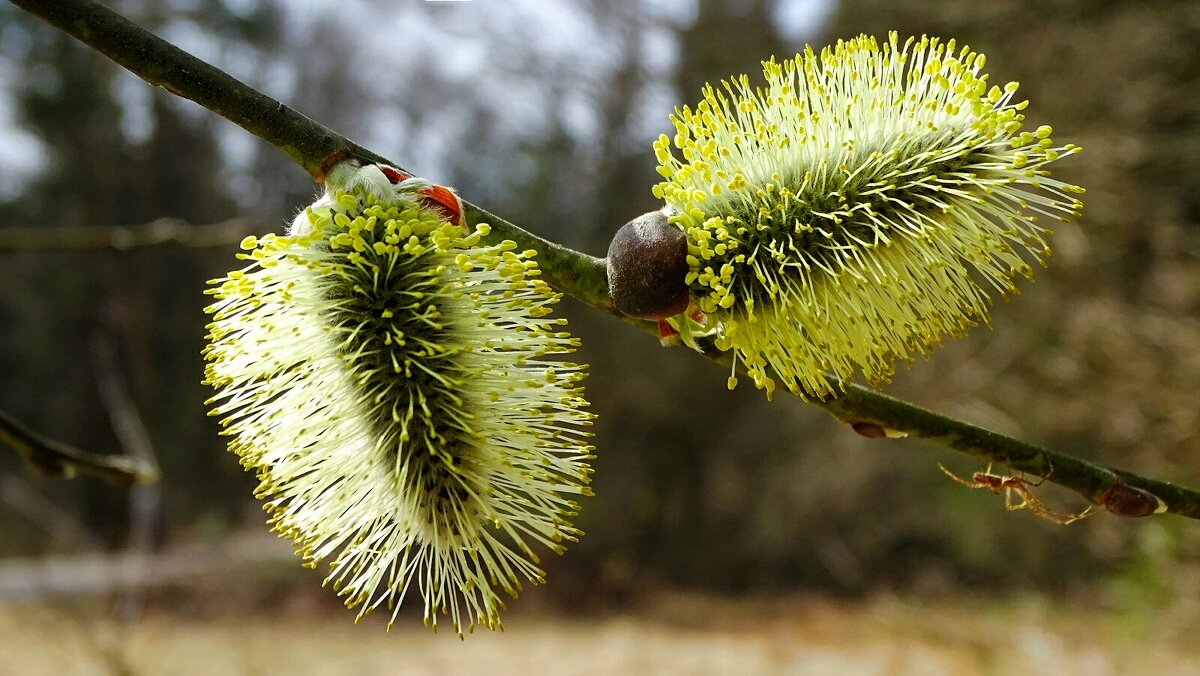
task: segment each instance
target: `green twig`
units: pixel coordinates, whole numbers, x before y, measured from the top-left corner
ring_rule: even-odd
[[[9,0],[91,46],[150,83],[191,100],[228,119],[287,154],[319,181],[331,161],[347,157],[395,165],[151,34],[92,0]],[[844,384],[841,395],[814,403],[869,437],[900,433],[928,440],[1057,483],[1117,512],[1132,515],[1135,510],[1117,508],[1114,490],[1132,487],[1148,493],[1170,512],[1200,520],[1200,492],[1079,460],[965,423],[853,384]],[[617,314],[608,295],[605,261],[551,243],[467,202],[466,215],[471,223],[488,222],[494,227],[490,240],[511,239],[523,248],[536,249],[546,281],[559,290],[606,312]],[[711,349],[702,353],[710,359],[728,364],[728,355]],[[654,324],[623,318],[649,332],[658,334]],[[1124,490],[1123,495],[1140,495],[1137,491]]]
[[[45,437],[31,430],[4,411],[0,409],[0,440],[18,453],[35,472],[49,477],[70,477],[78,473],[86,474],[119,484],[150,483],[156,481],[159,475],[156,467],[133,458],[121,455],[100,455],[87,452]]]
[[[1075,491],[1092,502],[1105,505],[1105,494],[1115,486],[1131,486],[1148,492],[1167,506],[1165,511],[1200,520],[1200,493],[1188,488],[1139,476],[1129,472],[1099,465],[1042,448],[944,415],[854,384],[847,384],[839,397],[815,403],[842,421],[852,425],[874,424],[887,431],[893,431],[935,442],[999,465],[1040,477]]]

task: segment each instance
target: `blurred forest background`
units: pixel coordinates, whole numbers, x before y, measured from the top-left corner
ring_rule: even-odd
[[[742,0],[539,2],[248,2],[232,0],[121,0],[107,5],[308,115],[528,229],[598,255],[623,222],[655,207],[652,139],[666,129],[671,108],[696,100],[701,84],[758,68],[758,61],[863,32],[951,36],[986,54],[993,83],[1019,80],[1031,125],[1053,124],[1056,139],[1085,148],[1058,168],[1061,179],[1087,187],[1084,218],[1056,229],[1051,265],[995,311],[994,323],[898,374],[887,392],[1050,448],[1190,485],[1200,482],[1200,3],[1185,0],[1097,1]],[[129,450],[119,426],[135,410],[165,477],[157,487],[128,490],[85,478],[67,482],[35,478],[8,451],[0,455],[0,600],[76,593],[96,580],[77,574],[51,580],[49,561],[104,552],[223,552],[220,565],[233,571],[240,541],[265,542],[272,556],[242,567],[228,597],[180,585],[151,588],[138,601],[204,612],[221,603],[270,606],[306,594],[331,607],[339,602],[266,535],[253,486],[205,414],[201,358],[205,281],[233,268],[236,243],[247,232],[278,231],[315,192],[311,180],[284,156],[203,109],[146,85],[97,54],[7,5],[0,5],[0,400],[0,407],[47,435],[100,453]],[[595,497],[586,501],[579,525],[589,534],[563,558],[549,561],[550,585],[525,595],[599,609],[618,607],[664,587],[749,597],[808,591],[853,598],[883,593],[926,599],[1042,594],[1194,630],[1200,617],[1200,527],[1179,517],[1127,520],[1104,514],[1064,529],[1003,508],[1002,499],[952,483],[936,469],[939,461],[967,474],[976,464],[923,441],[869,441],[788,396],[769,402],[749,385],[728,393],[721,370],[567,300],[562,304],[592,369],[586,385],[598,420]],[[80,229],[146,224],[163,218],[216,227],[218,240],[130,247],[122,237],[90,239]],[[1080,498],[1046,485],[1038,493],[1056,508],[1083,508]]]

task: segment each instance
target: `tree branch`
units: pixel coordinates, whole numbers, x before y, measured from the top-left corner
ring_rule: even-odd
[[[231,121],[285,153],[318,181],[331,161],[348,156],[367,162],[381,162],[407,170],[342,136],[151,33],[93,0],[10,0],[13,4],[35,15],[105,55],[150,84],[192,101]],[[566,293],[613,313],[606,291],[607,285],[603,261],[564,248],[526,231],[474,205],[464,204],[466,215],[470,222],[488,222],[493,226],[492,241],[511,239],[524,249],[537,249],[546,282]]]
[[[93,454],[45,437],[31,430],[4,411],[0,409],[0,440],[18,453],[35,472],[49,477],[69,477],[80,473],[104,479],[117,484],[151,483],[159,478],[157,467],[127,456]]]
[[[91,46],[152,84],[194,101],[246,129],[288,155],[319,181],[327,164],[344,157],[396,165],[160,39],[92,0],[9,0]],[[843,393],[825,400],[812,402],[867,436],[883,436],[893,431],[924,439],[1055,482],[1116,513],[1144,516],[1147,512],[1118,507],[1115,489],[1138,489],[1161,501],[1169,512],[1200,520],[1200,492],[1098,465],[1051,451],[962,422],[853,384],[843,383]],[[470,223],[487,222],[493,226],[490,240],[512,239],[523,248],[536,249],[545,280],[559,290],[601,310],[618,316],[608,295],[605,262],[545,240],[468,202],[464,207]],[[702,353],[713,361],[729,364],[729,355],[709,348]],[[655,324],[621,317],[648,332],[657,335]]]

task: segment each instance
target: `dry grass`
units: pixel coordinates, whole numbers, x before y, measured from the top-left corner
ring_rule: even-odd
[[[885,597],[859,604],[810,598],[738,601],[672,594],[648,602],[637,612],[582,617],[526,611],[510,614],[505,633],[478,633],[464,641],[402,622],[389,634],[371,620],[356,626],[343,614],[330,614],[325,607],[303,606],[271,615],[184,618],[158,610],[124,628],[103,615],[43,606],[0,606],[0,674],[240,674],[532,674],[1089,674],[1200,674],[1200,646],[1194,641],[1197,627],[1186,622],[1134,623],[1129,614],[1101,613],[1028,602],[996,604],[963,598],[959,603],[916,604]]]

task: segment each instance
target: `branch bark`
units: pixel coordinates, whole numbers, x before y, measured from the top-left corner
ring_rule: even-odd
[[[379,156],[155,36],[93,0],[9,0],[82,41],[155,86],[191,100],[232,121],[288,155],[319,181],[327,164],[344,156],[403,167]],[[923,439],[1057,483],[1116,513],[1132,516],[1139,510],[1118,509],[1114,491],[1131,487],[1162,501],[1168,512],[1200,520],[1200,492],[1062,455],[949,417],[854,384],[844,383],[843,394],[813,403],[859,431],[897,432]],[[536,250],[545,280],[559,290],[657,336],[657,325],[622,316],[614,309],[608,293],[605,261],[552,243],[470,203],[463,204],[470,223],[487,222],[493,227],[489,240],[512,239],[523,248]],[[710,349],[702,353],[708,358],[728,365],[729,355]]]
[[[0,440],[17,452],[36,473],[52,477],[71,477],[78,473],[100,478],[122,485],[155,482],[159,476],[157,467],[143,462],[138,459],[121,455],[101,455],[87,452],[66,444],[45,437],[33,431],[4,411],[0,409]]]

